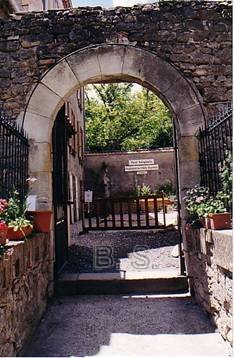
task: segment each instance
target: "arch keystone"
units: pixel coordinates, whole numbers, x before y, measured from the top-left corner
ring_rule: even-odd
[[[123,65],[124,61],[125,49],[124,47],[116,45],[109,45],[106,47],[101,47],[97,49],[97,54],[100,66],[101,74],[101,78],[105,80],[109,78],[110,77],[116,76],[121,77],[122,73]],[[110,59],[110,50],[111,52],[111,62]]]

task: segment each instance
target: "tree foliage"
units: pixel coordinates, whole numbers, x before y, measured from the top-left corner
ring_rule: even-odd
[[[94,96],[90,96],[90,90],[86,90],[86,120],[87,150],[92,151],[99,152],[117,150],[128,151],[126,150],[149,149],[159,147],[167,147],[172,145],[173,135],[171,115],[168,109],[159,98],[150,91],[144,88],[140,91],[132,91],[133,84],[103,84],[93,85]]]

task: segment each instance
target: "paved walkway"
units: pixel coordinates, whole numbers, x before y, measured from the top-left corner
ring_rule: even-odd
[[[231,356],[231,349],[214,330],[208,319],[198,306],[194,303],[189,296],[179,296],[90,296],[66,297],[56,300],[49,308],[34,338],[26,352],[26,356],[102,357],[117,357],[121,358],[136,357],[185,356],[183,357],[195,356],[226,357]]]
[[[179,273],[179,258],[173,256],[172,252],[179,242],[178,230],[174,229],[168,229],[166,230],[150,230],[116,231],[91,231],[86,234],[78,235],[73,234],[73,244],[69,249],[69,257],[68,262],[65,268],[65,272],[80,273],[89,273],[93,272],[97,273],[106,272],[141,272],[154,271],[177,270]]]

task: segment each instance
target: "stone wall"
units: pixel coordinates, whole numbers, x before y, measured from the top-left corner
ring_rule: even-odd
[[[4,255],[4,258],[0,258],[0,356],[15,356],[22,348],[31,336],[41,317],[45,309],[49,292],[50,272],[49,247],[49,236],[46,234],[34,234],[24,242],[11,242],[7,245],[13,246],[15,252],[10,256]]]
[[[147,151],[123,152],[101,153],[94,153],[86,154],[85,159],[85,186],[87,190],[93,190],[95,193],[96,185],[95,179],[99,172],[103,163],[107,164],[108,175],[111,182],[111,195],[113,195],[135,191],[137,185],[142,185],[143,183],[150,186],[154,190],[169,181],[171,182],[174,190],[176,186],[176,179],[174,155],[174,150],[169,148],[159,149]],[[138,159],[142,160],[147,159],[154,159],[154,164],[159,164],[159,169],[154,171],[148,171],[147,174],[137,174],[137,172],[125,172],[125,166],[129,166],[129,160],[136,160]]]
[[[16,118],[25,107],[27,98],[34,84],[38,82],[44,72],[62,58],[72,52],[90,45],[105,43],[119,43],[130,44],[139,48],[150,50],[174,66],[190,81],[194,83],[200,94],[208,111],[213,113],[217,103],[221,103],[232,100],[232,85],[231,74],[232,70],[231,31],[232,23],[231,19],[232,5],[231,1],[164,1],[156,4],[139,5],[127,8],[103,9],[101,7],[72,9],[60,11],[52,11],[13,15],[8,19],[0,19],[0,106],[4,108],[9,115]]]
[[[232,343],[232,278],[233,272],[232,249],[232,230],[215,231],[202,229],[200,230],[191,230],[187,231],[188,255],[188,272],[192,293],[204,309],[212,319],[224,339]]]

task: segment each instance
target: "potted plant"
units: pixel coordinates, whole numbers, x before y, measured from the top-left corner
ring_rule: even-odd
[[[8,227],[5,221],[4,220],[0,218],[0,245],[5,245],[6,242],[7,232]],[[0,217],[5,210],[8,204],[7,200],[4,199],[0,199]]]
[[[3,209],[0,209],[0,220],[5,222],[7,226],[7,238],[10,240],[20,240],[24,238],[32,232],[32,225],[30,221],[26,217],[26,204],[25,200],[21,201],[19,197],[19,193],[17,191],[13,191],[12,196],[8,201],[2,199],[0,206]],[[1,205],[2,202],[2,207]]]
[[[214,230],[227,229],[231,228],[231,214],[227,212],[224,203],[220,198],[221,192],[216,196],[217,197],[212,198],[212,196],[206,204],[206,228]]]
[[[186,223],[187,225],[192,227],[193,228],[199,228],[203,227],[205,223],[204,219],[207,213],[207,208],[206,204],[209,199],[209,190],[208,188],[197,185],[195,187],[191,189],[186,192],[186,196],[182,199],[184,199],[187,213]]]
[[[146,197],[152,195],[152,191],[150,187],[151,186],[145,185],[143,182],[142,186],[138,185],[136,189],[136,193],[138,197],[142,197],[142,196]],[[139,200],[140,206],[140,208],[144,213],[145,209],[145,199],[141,199]],[[151,209],[152,201],[148,200],[148,210],[152,210]]]
[[[52,211],[46,210],[37,210],[33,211],[28,211],[27,214],[30,219],[31,216],[33,223],[33,227],[35,232],[47,233],[50,231],[51,219],[52,215]]]
[[[28,195],[27,198],[27,202],[29,205],[30,201],[30,198],[34,197],[33,202],[33,209],[29,210],[27,210],[27,218],[29,218],[33,223],[33,227],[35,232],[39,232],[46,233],[50,231],[51,219],[52,215],[52,211],[48,210],[37,210],[38,201],[40,200],[42,205],[41,206],[41,207],[45,207],[45,203],[47,207],[47,199],[45,198],[39,198],[39,200],[37,200],[37,196],[35,195]],[[27,180],[30,186],[36,181],[37,181],[37,178],[33,177],[29,177]],[[29,187],[29,191],[30,193],[30,189]],[[32,206],[28,205],[28,207]]]
[[[10,220],[8,224],[7,238],[10,240],[20,240],[27,237],[28,236],[32,233],[32,230],[33,226],[29,220],[24,217],[19,217],[14,220]]]
[[[8,227],[5,221],[1,220],[0,221],[0,245],[5,245],[6,243],[7,235]]]
[[[223,161],[219,163],[219,176],[222,190],[218,192],[216,196],[210,199],[209,203],[207,203],[209,208],[207,217],[206,221],[208,225],[208,227],[214,230],[227,229],[231,229],[231,213],[227,211],[227,207],[231,209],[232,205],[232,155],[230,151],[225,151],[225,157]]]

